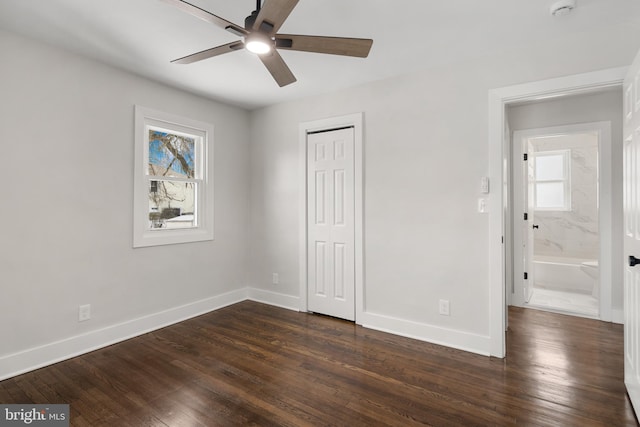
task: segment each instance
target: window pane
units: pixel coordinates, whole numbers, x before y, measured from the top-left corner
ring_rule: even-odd
[[[536,156],[535,160],[536,180],[540,181],[551,180],[560,180],[564,179],[564,156],[560,154],[556,155],[550,155]]]
[[[149,157],[148,174],[156,176],[191,178],[195,176],[194,164],[195,148],[195,138],[169,133],[154,129],[149,129]]]
[[[536,183],[536,208],[553,208],[564,209],[565,205],[564,182],[553,182],[551,183]]]
[[[151,180],[149,187],[149,229],[189,228],[196,227],[194,214],[195,210],[195,204],[196,184],[192,182],[187,182],[164,180]]]

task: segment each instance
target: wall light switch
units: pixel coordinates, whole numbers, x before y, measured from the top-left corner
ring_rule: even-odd
[[[481,180],[481,193],[486,194],[487,194],[490,192],[489,181],[489,177],[482,177]]]

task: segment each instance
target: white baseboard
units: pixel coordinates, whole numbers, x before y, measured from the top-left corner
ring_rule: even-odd
[[[624,310],[622,309],[612,309],[612,322],[618,324],[624,324]]]
[[[295,311],[300,311],[300,299],[299,297],[283,294],[256,288],[247,288],[248,299],[254,301],[263,303]]]
[[[490,337],[431,325],[369,312],[362,313],[362,326],[368,328],[390,333],[431,343],[462,350],[486,356],[489,356],[491,352],[491,341]]]
[[[244,288],[163,311],[90,332],[15,353],[0,357],[0,380],[5,379],[49,365],[123,341],[215,310],[246,300],[248,291]]]
[[[457,331],[388,316],[365,312],[357,322],[364,327],[437,344],[487,356],[490,355],[491,342],[490,337]],[[300,311],[300,297],[249,287],[247,291],[249,300],[263,303],[295,311]]]
[[[254,301],[295,311],[300,311],[300,297],[249,287],[180,306],[104,328],[12,354],[0,357],[0,380],[5,379],[77,356],[201,315],[248,299]],[[364,312],[358,322],[364,327],[483,355],[490,355],[491,342],[490,337],[431,325],[369,312]],[[622,323],[622,311],[614,310],[613,315],[615,323]]]

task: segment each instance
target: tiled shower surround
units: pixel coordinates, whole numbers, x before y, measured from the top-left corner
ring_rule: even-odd
[[[533,144],[535,151],[550,151],[564,149],[571,149],[571,211],[535,211],[535,224],[540,225],[535,234],[535,255],[568,258],[590,259],[597,260],[599,252],[598,205],[598,139],[596,133],[582,133],[584,134],[567,135],[537,139]]]

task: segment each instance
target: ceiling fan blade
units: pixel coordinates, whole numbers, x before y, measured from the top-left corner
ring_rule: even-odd
[[[367,58],[373,43],[371,39],[333,37],[313,36],[298,35],[276,34],[276,48],[282,49],[311,52]]]
[[[253,26],[253,30],[260,30],[271,35],[275,34],[282,25],[297,4],[299,0],[265,0]]]
[[[230,30],[236,34],[240,33],[245,35],[249,33],[242,27],[215,15],[205,10],[183,0],[161,0],[166,3],[170,4],[200,19],[218,26],[226,30]]]
[[[258,55],[258,56],[276,81],[280,87],[293,83],[297,80],[278,52],[275,50],[269,54],[263,55]]]
[[[188,64],[210,58],[216,56],[242,49],[244,48],[244,43],[240,41],[237,41],[209,49],[196,53],[180,58],[170,61],[173,63],[184,64]]]

